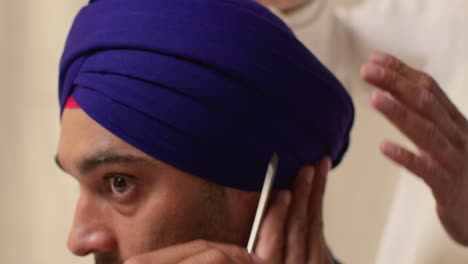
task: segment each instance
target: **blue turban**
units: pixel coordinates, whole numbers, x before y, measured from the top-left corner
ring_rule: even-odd
[[[280,159],[274,188],[288,188],[300,166],[313,163],[325,155],[330,156],[335,166],[339,163],[347,147],[354,114],[352,103],[349,96],[337,79],[302,45],[284,23],[265,8],[250,0],[97,0],[84,7],[77,16],[69,34],[60,66],[59,98],[62,112],[66,101],[71,95],[91,118],[121,139],[157,159],[199,177],[218,184],[249,191],[260,191],[269,160],[273,152],[277,152]]]

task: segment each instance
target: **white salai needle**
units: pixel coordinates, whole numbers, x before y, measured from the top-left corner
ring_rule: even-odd
[[[264,216],[268,203],[269,198],[274,181],[276,174],[279,159],[277,154],[273,153],[272,157],[268,165],[268,166],[263,186],[260,196],[258,205],[252,228],[249,239],[247,247],[248,252],[252,254],[255,249],[256,243],[260,226]]]

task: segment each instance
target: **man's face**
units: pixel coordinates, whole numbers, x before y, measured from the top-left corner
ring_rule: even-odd
[[[129,257],[155,250],[160,248],[201,238],[209,240],[245,245],[253,218],[258,194],[218,186],[179,170],[144,153],[123,141],[95,122],[80,109],[65,109],[62,119],[62,127],[57,159],[58,164],[67,172],[76,178],[80,186],[80,196],[77,204],[74,221],[68,240],[68,248],[77,255],[95,254],[96,263],[120,263]]]

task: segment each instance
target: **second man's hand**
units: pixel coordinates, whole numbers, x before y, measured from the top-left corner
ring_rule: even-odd
[[[370,57],[368,63],[361,68],[361,77],[367,82],[381,89],[374,92],[371,99],[373,106],[419,147],[419,153],[413,153],[402,147],[392,142],[383,142],[381,146],[382,152],[391,159],[423,179],[431,189],[437,202],[437,211],[442,224],[453,239],[468,247],[468,123],[466,119],[450,100],[431,76],[410,67],[394,57],[381,52],[373,52]]]

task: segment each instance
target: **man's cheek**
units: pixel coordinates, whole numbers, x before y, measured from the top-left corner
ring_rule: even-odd
[[[169,238],[173,235],[166,235],[167,232],[171,233],[171,228],[165,224],[158,220],[149,218],[139,219],[130,218],[119,224],[118,230],[119,252],[120,256],[124,259],[150,252],[169,245],[173,242]]]

